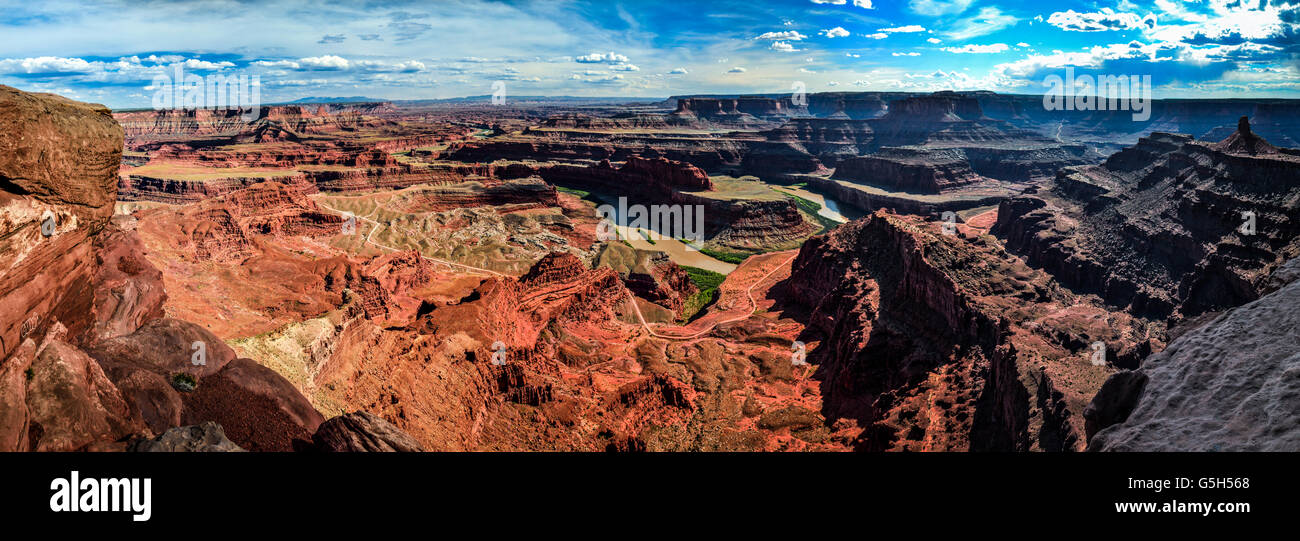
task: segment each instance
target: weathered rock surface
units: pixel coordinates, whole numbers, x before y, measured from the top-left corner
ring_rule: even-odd
[[[171,376],[176,373],[187,373],[201,378],[214,374],[237,357],[234,351],[219,338],[209,331],[190,322],[169,318],[158,318],[150,321],[133,334],[99,342],[90,351],[110,373],[123,376],[137,368]],[[204,355],[198,357],[201,348]]]
[[[240,358],[229,363],[217,373],[201,379],[193,392],[181,394],[185,407],[182,414],[182,424],[195,424],[212,421],[222,426],[231,440],[251,451],[294,451],[294,439],[307,440],[323,421],[323,417],[295,387],[276,372],[250,359]]]
[[[380,417],[364,412],[353,412],[330,419],[324,422],[312,437],[313,446],[311,450],[319,452],[422,452],[423,448],[410,436]]]
[[[29,336],[40,342],[45,331],[57,321],[68,328],[70,337],[77,338],[90,326],[94,296],[91,286],[96,270],[93,240],[112,215],[116,191],[116,172],[122,151],[122,132],[105,107],[76,102],[48,94],[31,94],[0,85],[0,270],[0,304],[5,307],[0,316],[0,360],[9,356]],[[49,236],[41,232],[46,223]]]
[[[233,439],[250,448],[291,450],[291,439],[309,437],[323,419],[291,384],[274,372],[247,359],[238,359],[221,338],[192,323],[164,317],[163,275],[149,260],[141,238],[135,233],[136,217],[123,216],[110,220],[116,195],[116,172],[121,159],[122,131],[104,107],[0,87],[0,239],[0,299],[5,306],[0,325],[0,449],[25,451],[122,450],[124,441],[159,434],[183,422],[230,421]],[[278,197],[258,197],[268,191],[254,191],[226,202],[266,211],[237,224],[260,231],[309,233],[284,202],[297,195],[281,191]],[[200,382],[192,392],[178,393],[175,378],[186,374]],[[221,227],[197,221],[201,228]]]
[[[647,181],[675,189],[694,190],[713,190],[714,186],[706,173],[697,167],[688,163],[676,162],[662,157],[653,159],[645,159],[637,157],[630,157],[621,169],[622,173],[631,177],[634,182]]]
[[[1248,304],[1234,308],[1209,323],[1178,338],[1163,351],[1145,360],[1139,371],[1146,385],[1124,384],[1135,377],[1126,373],[1114,374],[1103,389],[1116,386],[1116,391],[1099,393],[1089,408],[1117,413],[1098,417],[1100,431],[1091,438],[1088,450],[1109,451],[1270,451],[1293,452],[1300,450],[1300,314],[1300,280],[1288,284]],[[1300,259],[1292,259],[1285,268],[1291,276],[1300,266]]]
[[[173,109],[116,113],[115,117],[125,128],[126,135],[138,144],[149,141],[201,136],[243,136],[251,138],[259,136],[263,142],[269,137],[268,128],[281,133],[279,140],[299,134],[330,134],[382,125],[382,117],[386,111],[391,110],[391,105],[383,103],[351,103],[347,104],[322,104],[315,106],[286,105],[261,107],[251,122],[244,118],[253,111],[234,108],[206,109]]]
[[[135,218],[127,216],[114,217],[113,224],[95,239],[99,270],[93,281],[97,284],[94,301],[95,323],[92,340],[99,341],[123,336],[136,332],[145,322],[164,317],[163,305],[166,300],[162,273],[145,258],[143,244],[134,228]]]
[[[219,424],[212,422],[206,422],[199,425],[181,426],[168,429],[160,435],[151,440],[137,440],[128,445],[128,451],[135,452],[241,452],[245,451],[226,437],[223,429]]]
[[[141,428],[120,393],[94,360],[72,345],[52,339],[43,346],[30,366],[32,373],[27,390],[27,407],[30,419],[26,428],[30,449],[37,451],[108,450],[108,444],[138,432]]]

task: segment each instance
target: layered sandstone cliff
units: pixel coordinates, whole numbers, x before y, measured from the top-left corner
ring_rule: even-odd
[[[292,439],[309,437],[322,420],[319,413],[282,377],[251,360],[238,358],[218,337],[192,323],[164,317],[163,274],[148,261],[131,217],[111,218],[116,191],[116,172],[121,158],[122,130],[103,107],[0,87],[0,202],[4,204],[5,227],[0,297],[6,307],[0,326],[0,446],[7,451],[123,450],[131,439],[147,439],[183,424],[220,423],[237,444],[249,449],[290,450]]]
[[[836,170],[836,177],[883,186],[893,191],[937,194],[959,186],[979,182],[984,179],[972,171],[964,154],[955,150],[927,152],[920,152],[907,149],[888,149],[878,154],[847,159],[840,162]]]
[[[0,272],[0,302],[6,307],[0,319],[0,359],[7,357],[29,338],[39,344],[42,337],[57,321],[67,328],[71,337],[77,337],[92,327],[93,278],[97,270],[94,242],[111,217],[116,193],[116,172],[122,151],[122,132],[105,107],[74,102],[55,95],[31,94],[0,85]]]
[[[707,240],[736,249],[751,250],[797,242],[816,232],[820,227],[804,216],[790,200],[782,198],[758,200],[712,195],[713,184],[700,169],[687,163],[664,160],[642,160],[633,158],[617,169],[606,160],[593,166],[558,165],[540,168],[539,175],[552,184],[587,187],[609,196],[627,197],[627,204],[658,205],[699,205],[703,207],[704,235]],[[694,186],[692,191],[684,191],[682,186]]]
[[[1112,363],[1144,354],[1160,339],[1144,321],[1111,316],[1102,308],[1062,290],[1048,277],[1032,270],[988,240],[960,232],[945,236],[938,225],[881,211],[808,241],[795,261],[788,285],[791,296],[809,308],[807,340],[821,340],[809,357],[826,383],[825,408],[832,415],[854,419],[865,428],[855,445],[863,450],[1080,450],[1083,446],[1083,407],[1112,369],[1089,362],[1087,344],[1104,342],[1115,356]]]
[[[1251,153],[1241,145],[1250,137],[1248,129],[1218,144],[1202,142],[1188,136],[1155,133],[1097,166],[1065,168],[1045,192],[1010,199],[1002,203],[994,233],[1006,239],[1008,249],[1024,255],[1030,264],[1045,269],[1075,291],[1098,294],[1109,303],[1142,315],[1178,319],[1233,307],[1256,299],[1269,273],[1287,259],[1300,253],[1300,205],[1300,156],[1289,150]],[[1251,148],[1264,149],[1267,143],[1257,142]]]
[[[359,103],[355,104],[323,104],[312,106],[285,105],[261,107],[251,121],[245,118],[253,113],[252,109],[224,108],[174,109],[120,112],[113,115],[123,127],[126,138],[137,141],[144,140],[217,135],[256,134],[261,126],[269,126],[295,137],[299,134],[328,134],[389,125],[391,123],[381,118],[381,114],[391,110],[391,105],[380,103]]]

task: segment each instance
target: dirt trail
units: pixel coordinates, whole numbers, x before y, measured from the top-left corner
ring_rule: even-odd
[[[675,325],[666,327],[661,330],[688,330],[700,322],[717,319],[713,316],[722,317],[728,313],[738,313],[739,315],[721,320],[709,321],[706,327],[690,334],[678,336],[661,334],[653,329],[645,320],[630,291],[628,295],[634,310],[643,328],[651,335],[659,338],[673,340],[689,340],[698,338],[710,332],[719,325],[743,320],[753,315],[758,309],[758,302],[753,296],[753,290],[764,282],[778,271],[788,268],[798,254],[798,249],[784,252],[775,252],[751,257],[736,270],[745,267],[748,262],[756,266],[760,266],[781,255],[789,253],[789,257],[776,265],[746,289],[745,294],[749,302],[749,309],[745,311],[724,310],[719,312],[710,311],[705,317],[691,324],[680,326]],[[738,272],[730,276],[742,276]]]
[[[751,257],[747,262],[751,262],[755,265],[763,265],[773,258],[786,253],[790,254],[788,258],[776,265],[746,289],[745,293],[749,303],[749,310],[727,319],[709,322],[705,328],[687,335],[679,336],[666,335],[656,332],[645,319],[630,290],[628,292],[628,299],[633,308],[642,327],[651,335],[659,338],[671,340],[689,340],[698,338],[710,332],[719,325],[739,321],[752,316],[758,309],[758,302],[753,296],[753,289],[760,285],[778,271],[788,268],[798,254],[797,250],[775,252]],[[424,259],[443,264],[453,268],[458,267],[497,276],[508,276],[500,272],[422,255]],[[390,251],[404,251],[373,241],[371,237],[381,225],[368,217],[355,216],[359,220],[370,223],[375,226],[366,236],[365,242]],[[716,314],[720,317],[732,310],[725,310],[717,313],[711,311],[695,323],[709,319]],[[331,211],[344,215],[348,214],[317,200],[317,204]],[[690,329],[693,325],[689,324],[684,326],[669,326],[663,330],[675,329],[682,330]]]

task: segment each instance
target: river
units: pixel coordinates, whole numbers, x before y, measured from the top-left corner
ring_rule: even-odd
[[[849,205],[844,205],[832,198],[822,193],[811,191],[804,187],[773,185],[774,189],[818,203],[822,208],[817,212],[821,216],[840,223],[844,223],[862,216],[861,211]]]

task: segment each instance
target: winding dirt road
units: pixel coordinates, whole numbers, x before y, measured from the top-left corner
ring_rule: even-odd
[[[627,291],[628,298],[644,330],[652,336],[663,339],[674,340],[690,340],[698,338],[710,332],[719,325],[743,320],[752,316],[758,309],[757,301],[753,296],[753,289],[763,283],[774,274],[791,263],[799,255],[797,250],[790,257],[769,271],[754,283],[746,289],[746,295],[750,303],[750,310],[746,313],[727,319],[710,323],[706,328],[692,334],[683,336],[673,336],[660,334],[655,331],[645,319],[630,290]],[[509,276],[500,272],[427,256],[420,254],[422,258],[442,264],[452,268],[458,267],[482,273],[499,276]],[[380,223],[369,218],[351,215],[360,220],[370,223],[374,226],[363,241],[379,248],[397,252],[402,250],[373,241],[371,237],[381,227]],[[317,205],[341,215],[346,216],[351,214],[316,200]],[[672,326],[682,330],[688,326]]]
[[[753,284],[746,289],[746,294],[750,303],[751,309],[746,313],[732,318],[714,322],[702,330],[686,336],[672,336],[659,334],[646,322],[643,315],[635,301],[635,297],[629,291],[628,296],[639,320],[645,330],[651,335],[659,338],[671,340],[690,340],[698,338],[710,332],[719,325],[743,320],[752,316],[758,309],[757,302],[753,295],[753,289],[764,282],[774,274],[791,263],[799,255],[797,250],[790,257],[769,271]],[[673,326],[680,329],[688,326]]]

